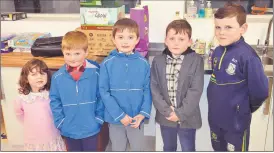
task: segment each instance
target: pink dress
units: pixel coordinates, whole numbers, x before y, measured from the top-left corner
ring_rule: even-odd
[[[52,113],[50,108],[49,91],[44,91],[39,93],[32,93],[25,95],[20,94],[18,98],[15,100],[14,105],[15,112],[18,119],[24,126],[24,145],[25,151],[66,151],[64,142],[58,130],[54,125]]]

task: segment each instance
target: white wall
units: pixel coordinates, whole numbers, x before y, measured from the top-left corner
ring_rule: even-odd
[[[174,18],[176,11],[180,11],[181,18],[183,17],[184,9],[184,1],[172,0],[167,1],[151,0],[142,0],[142,5],[148,5],[149,7],[150,28],[149,31],[149,38],[151,42],[164,42],[165,30],[167,26]],[[264,16],[251,16],[249,15],[247,19],[249,26],[247,31],[244,36],[246,41],[251,44],[257,44],[257,40],[260,39],[264,43],[267,31],[268,23],[272,15]],[[213,19],[194,19],[188,20],[192,27],[193,31],[193,39],[199,38],[204,40],[209,41],[213,38],[214,34],[214,30],[213,25],[214,24]],[[270,39],[270,43],[273,44],[273,29],[272,27]]]
[[[68,31],[73,30],[80,26],[80,15],[76,14],[45,14],[47,15],[39,14],[30,14],[28,19],[10,22],[11,21],[1,21],[1,31],[5,33],[6,32],[30,32],[32,31],[51,32],[53,36],[57,36],[64,35]],[[149,17],[150,21],[149,34],[149,38],[150,42],[164,42],[165,30],[167,26],[174,18],[176,11],[181,11],[180,15],[183,16],[184,8],[184,1],[164,1],[146,0],[142,0],[142,5],[149,5]],[[270,15],[266,16],[262,16],[248,15],[247,22],[249,26],[247,31],[244,36],[246,41],[250,44],[257,44],[257,40],[260,39],[261,44],[265,41],[269,19],[273,16]],[[194,19],[188,20],[192,26],[193,32],[193,39],[199,38],[204,40],[209,41],[213,38],[214,34],[214,24],[213,19]],[[273,29],[272,27],[270,38],[270,44],[273,44]]]

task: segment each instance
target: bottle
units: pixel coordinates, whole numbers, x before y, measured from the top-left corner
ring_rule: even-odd
[[[192,18],[196,18],[197,10],[197,6],[195,4],[194,0],[191,0],[189,3],[188,7],[187,8],[187,17]]]
[[[199,18],[204,18],[205,16],[205,7],[204,0],[200,0],[199,8],[198,15]]]
[[[207,5],[205,9],[205,17],[207,18],[211,18],[213,15],[213,10],[211,6],[211,1],[207,1]]]
[[[180,18],[180,13],[181,12],[177,11],[176,10],[174,20],[178,20],[182,18]]]

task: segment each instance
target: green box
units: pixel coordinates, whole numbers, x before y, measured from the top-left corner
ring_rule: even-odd
[[[109,8],[91,7],[80,7],[80,13],[81,25],[86,26],[113,26],[115,23],[119,18],[123,18],[125,14],[125,6],[123,5],[119,7]]]

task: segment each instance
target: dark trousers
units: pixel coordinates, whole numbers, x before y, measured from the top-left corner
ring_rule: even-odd
[[[243,131],[237,132],[232,131],[228,131],[218,127],[218,126],[210,124],[210,128],[211,132],[210,131],[211,136],[211,140],[212,146],[215,151],[248,151],[249,141],[250,132],[250,128],[247,129]]]
[[[65,140],[67,145],[67,151],[97,151],[97,138],[98,134],[96,134],[96,135],[81,139],[74,139],[66,137],[65,136]]]
[[[163,146],[163,151],[171,152],[172,151],[177,151],[177,134],[179,137],[180,142],[182,150],[183,151],[195,151],[195,141],[196,129],[179,128],[179,124],[176,128],[160,125],[162,138],[163,140],[164,148]]]

